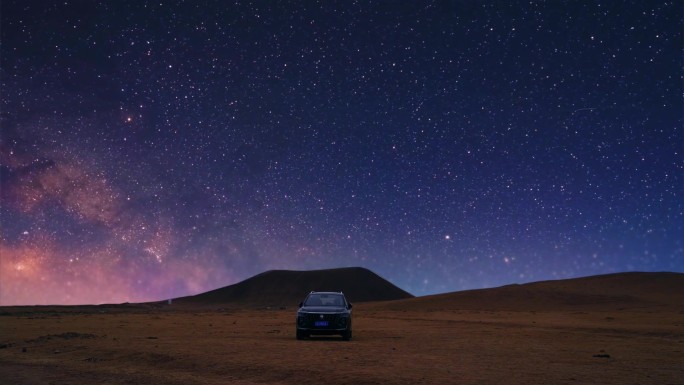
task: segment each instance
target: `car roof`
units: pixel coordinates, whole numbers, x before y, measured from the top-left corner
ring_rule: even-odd
[[[320,291],[313,291],[309,294],[330,294],[339,295],[343,295],[343,293],[342,292],[338,292]]]

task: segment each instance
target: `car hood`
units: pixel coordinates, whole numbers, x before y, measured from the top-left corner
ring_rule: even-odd
[[[347,312],[347,309],[343,307],[325,306],[305,306],[298,309],[303,312],[320,313],[338,313]]]

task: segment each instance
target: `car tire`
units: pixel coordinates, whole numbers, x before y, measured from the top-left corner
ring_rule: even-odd
[[[305,333],[302,332],[298,330],[296,332],[296,338],[297,340],[301,340],[305,339],[306,336]]]
[[[350,329],[346,331],[342,334],[342,337],[344,341],[348,341],[352,339],[352,330]]]

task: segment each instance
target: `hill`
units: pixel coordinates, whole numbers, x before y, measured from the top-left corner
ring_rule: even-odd
[[[382,301],[412,298],[411,294],[399,288],[368,269],[358,267],[303,271],[273,270],[262,273],[238,283],[193,296],[179,298],[173,301],[183,304],[221,304],[254,307],[269,306],[273,307],[288,306],[296,306],[311,291],[342,291],[350,302]]]
[[[571,309],[575,308],[612,310],[627,308],[650,308],[654,307],[684,311],[684,274],[664,272],[651,273],[639,272],[629,272],[561,280],[545,281],[510,285],[494,288],[462,291],[414,298],[378,305],[382,308],[389,310],[458,310],[462,309],[477,310],[501,310],[524,311]]]

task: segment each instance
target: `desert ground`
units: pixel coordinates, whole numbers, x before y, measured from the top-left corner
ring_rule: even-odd
[[[445,308],[437,300],[431,308],[428,298],[417,309],[415,298],[412,306],[404,306],[401,301],[362,303],[354,305],[354,338],[348,342],[332,337],[299,341],[295,339],[294,322],[296,307],[276,310],[170,306],[90,307],[0,307],[0,376],[3,384],[253,384],[261,383],[310,384],[317,383],[426,384],[684,384],[684,303],[679,306],[568,306],[554,310],[498,310]]]

